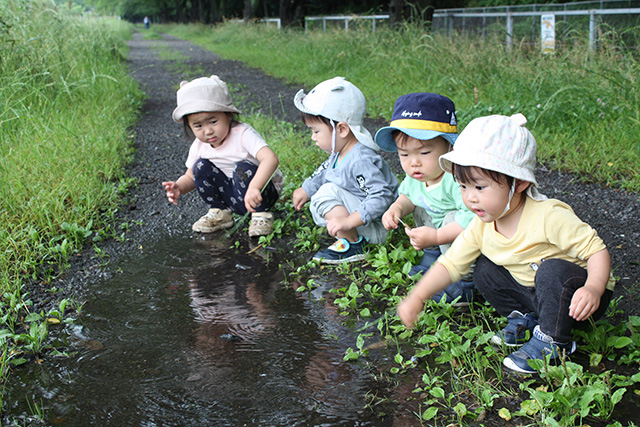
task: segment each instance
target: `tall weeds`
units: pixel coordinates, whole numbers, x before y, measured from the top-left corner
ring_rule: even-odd
[[[29,308],[28,297],[21,292],[25,281],[37,279],[47,281],[65,264],[74,251],[101,227],[117,207],[119,194],[127,184],[123,168],[132,153],[127,130],[135,121],[141,94],[128,74],[120,52],[130,34],[130,26],[122,21],[70,14],[58,10],[53,3],[18,0],[5,0],[0,3],[0,211],[0,304],[3,314],[0,320],[0,391],[7,367],[21,359],[20,337],[23,330],[46,330],[46,324],[21,324]]]
[[[33,260],[56,260],[60,258],[51,242],[56,236],[64,235],[61,225],[65,222],[85,226],[92,220],[97,224],[99,212],[115,205],[122,168],[130,152],[125,129],[135,120],[136,90],[122,63],[118,46],[130,35],[126,23],[80,16],[68,16],[51,7],[26,1],[11,0],[0,5],[0,44],[3,48],[0,64],[0,180],[0,216],[3,224],[0,235],[0,286],[4,289],[15,285],[25,273],[33,273],[40,266]]]

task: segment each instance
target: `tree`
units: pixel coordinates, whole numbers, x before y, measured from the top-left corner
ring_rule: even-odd
[[[304,15],[303,0],[280,0],[279,16],[283,27],[303,26],[304,22]]]
[[[389,7],[389,26],[396,26],[406,21],[410,18],[410,8],[407,4],[405,0],[390,0]]]

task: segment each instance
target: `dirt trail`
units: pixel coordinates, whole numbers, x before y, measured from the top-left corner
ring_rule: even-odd
[[[299,123],[299,115],[292,102],[294,95],[300,87],[266,75],[260,70],[248,68],[236,61],[223,60],[216,55],[196,45],[168,36],[160,40],[144,40],[139,32],[130,43],[129,63],[131,74],[139,83],[148,96],[135,131],[136,157],[129,170],[131,176],[139,179],[139,186],[132,191],[130,204],[119,213],[120,219],[131,225],[124,242],[110,240],[100,247],[112,259],[142,250],[146,241],[167,232],[171,234],[189,234],[191,225],[205,210],[201,202],[194,193],[181,198],[179,207],[168,204],[161,183],[165,179],[174,179],[183,173],[188,144],[183,137],[181,126],[172,121],[171,113],[175,106],[175,92],[180,81],[188,77],[172,74],[169,69],[201,69],[204,75],[216,74],[239,90],[239,109],[254,109],[294,123]],[[609,248],[616,276],[620,277],[615,296],[625,295],[619,306],[628,314],[640,314],[640,292],[637,292],[640,279],[640,222],[638,218],[640,202],[637,194],[630,194],[580,182],[573,176],[552,171],[540,166],[536,173],[543,194],[568,202],[580,217],[597,229]],[[73,260],[70,271],[61,279],[65,287],[76,292],[82,300],[82,282],[114,273],[103,267],[104,260],[94,259],[95,251],[89,248]],[[171,61],[159,60],[154,49],[158,46],[175,50],[189,58],[180,61],[180,67],[171,67]],[[368,120],[366,124],[372,133],[385,122],[379,120]],[[386,156],[395,171],[401,171],[396,156]],[[416,85],[416,91],[429,91]]]

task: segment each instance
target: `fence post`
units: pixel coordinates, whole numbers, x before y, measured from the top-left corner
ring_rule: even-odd
[[[323,32],[326,32],[326,17],[323,17],[322,21],[323,23]]]
[[[513,35],[513,18],[511,12],[507,11],[506,20],[506,51],[508,52],[512,51],[511,50]]]
[[[590,10],[589,13],[589,48],[591,52],[595,49],[596,39],[596,15],[595,10]]]
[[[350,18],[349,17],[345,17],[345,21],[344,26],[345,31],[348,31],[349,27],[349,22]]]
[[[375,33],[376,29],[376,20],[374,16],[372,19],[372,32]]]
[[[484,40],[484,38],[486,34],[486,16],[483,15],[482,20],[482,36]],[[486,12],[486,7],[484,7],[482,9],[484,15]]]
[[[538,16],[532,16],[532,24],[531,39],[531,43],[534,43],[536,40],[536,23],[537,25],[536,17]],[[533,4],[532,7],[532,11],[535,12],[536,12],[536,4]]]

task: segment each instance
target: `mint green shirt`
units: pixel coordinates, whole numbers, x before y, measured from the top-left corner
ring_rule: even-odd
[[[455,181],[450,173],[445,173],[441,181],[437,184],[432,186],[428,186],[424,183],[410,177],[406,176],[399,188],[399,193],[404,195],[411,201],[414,206],[424,208],[431,218],[433,223],[436,228],[441,228],[444,218],[449,212],[456,211],[455,216],[455,221],[462,227],[466,229],[469,224],[476,215],[468,210],[463,202],[459,184]]]

